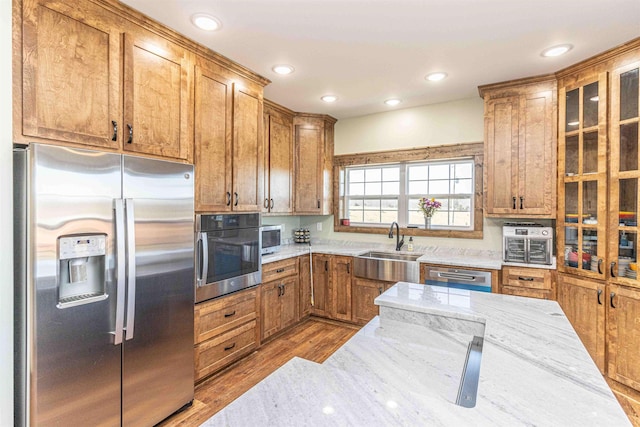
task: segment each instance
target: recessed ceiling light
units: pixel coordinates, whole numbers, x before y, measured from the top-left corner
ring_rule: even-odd
[[[554,57],[562,55],[566,53],[572,49],[574,47],[570,44],[561,44],[563,45],[559,45],[548,48],[542,51],[541,55],[544,57]]]
[[[292,66],[284,64],[279,64],[281,65],[276,65],[271,69],[276,73],[282,75],[286,75],[290,74],[296,70]]]
[[[192,15],[191,20],[194,25],[203,30],[208,31],[215,31],[221,28],[221,24],[218,19],[208,14],[200,13]]]
[[[321,100],[328,103],[332,103],[338,100],[337,96],[333,95],[326,95],[321,97]]]
[[[393,99],[388,99],[384,101],[385,104],[389,106],[395,106],[401,103],[402,102],[400,99],[392,98]]]
[[[442,80],[447,77],[447,73],[443,72],[433,72],[435,73],[431,73],[426,76],[425,77],[426,80],[435,82],[438,81]]]

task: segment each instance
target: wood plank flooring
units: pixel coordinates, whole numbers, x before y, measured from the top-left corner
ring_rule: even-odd
[[[174,415],[158,425],[164,427],[187,426],[198,426],[295,356],[319,363],[323,362],[359,330],[359,326],[351,325],[312,317],[293,327],[265,344],[253,353],[204,381],[196,385],[193,406],[180,413]]]

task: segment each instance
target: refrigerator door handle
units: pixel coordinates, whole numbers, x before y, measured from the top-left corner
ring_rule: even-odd
[[[134,336],[135,312],[136,278],[135,249],[135,227],[134,204],[133,199],[125,199],[126,226],[127,234],[127,247],[126,251],[127,265],[127,304],[125,332],[125,340],[131,340]]]
[[[197,247],[198,255],[197,253],[198,267],[197,278],[196,283],[198,287],[205,285],[208,274],[208,238],[206,232],[199,232],[198,235]]]
[[[125,230],[124,205],[122,199],[114,199],[115,222],[116,258],[117,267],[116,278],[116,308],[115,323],[114,340],[114,345],[120,345],[123,340],[124,317],[125,301],[125,271],[126,266],[125,259]]]

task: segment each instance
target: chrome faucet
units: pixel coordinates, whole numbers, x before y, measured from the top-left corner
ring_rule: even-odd
[[[396,230],[396,251],[400,251],[401,249],[404,244],[404,235],[402,235],[402,239],[400,241],[400,234],[399,227],[398,223],[394,221],[391,225],[389,232],[389,238],[393,238],[393,228],[395,224]]]

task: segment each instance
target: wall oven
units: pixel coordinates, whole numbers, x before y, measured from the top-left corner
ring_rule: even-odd
[[[545,227],[541,225],[532,223],[505,223],[503,227],[503,261],[508,262],[551,265],[552,264],[553,242],[553,229],[550,227]]]
[[[204,214],[196,216],[196,303],[231,293],[261,283],[262,278],[261,257],[260,214]]]

